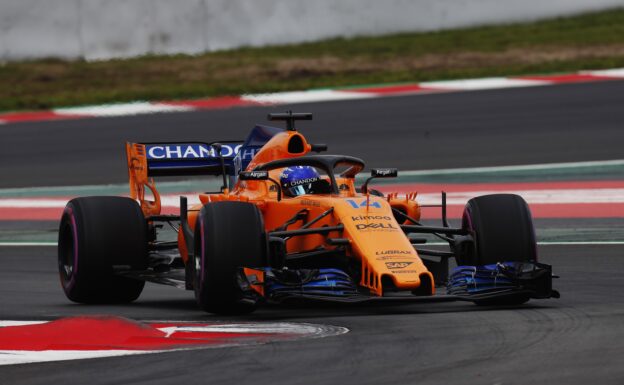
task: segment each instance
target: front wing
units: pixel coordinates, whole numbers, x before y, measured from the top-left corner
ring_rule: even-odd
[[[313,301],[351,303],[372,302],[427,302],[470,301],[483,304],[492,303],[511,303],[523,298],[530,299],[559,298],[559,293],[552,289],[552,270],[549,265],[534,263],[512,263],[506,262],[493,265],[481,266],[460,266],[454,270],[448,283],[446,295],[418,296],[403,292],[385,294],[380,297],[358,288],[349,275],[339,269],[312,269],[288,270],[265,268],[260,269],[248,268],[240,268],[238,282],[245,295],[252,297],[260,297],[270,302]]]

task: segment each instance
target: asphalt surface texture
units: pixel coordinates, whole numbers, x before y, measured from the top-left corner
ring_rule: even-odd
[[[214,316],[197,310],[191,293],[149,283],[138,302],[121,306],[87,306],[70,303],[64,296],[58,282],[55,247],[0,247],[0,319],[27,320],[50,319],[82,314],[112,314],[139,320],[262,321],[308,322],[348,327],[350,332],[338,337],[230,348],[184,351],[159,354],[7,366],[0,367],[0,384],[88,383],[93,384],[231,384],[458,384],[624,384],[624,286],[621,274],[624,269],[624,246],[618,245],[539,246],[540,260],[553,265],[562,298],[530,302],[518,307],[481,307],[465,303],[264,307],[245,317]],[[316,113],[315,121],[301,124],[302,130],[312,141],[328,143],[332,152],[364,157],[370,166],[395,166],[405,169],[421,169],[613,159],[622,158],[624,81],[560,86],[401,97],[279,107]],[[63,122],[29,123],[0,126],[3,187],[124,182],[126,178],[123,141],[212,140],[242,138],[255,122],[262,123],[265,115],[276,108],[255,108]],[[607,228],[618,223],[604,222]]]
[[[271,107],[254,107],[219,110],[37,123],[22,123],[0,126],[0,160],[3,168],[0,187],[59,186],[127,182],[125,141],[146,142],[198,140],[210,142],[236,139],[243,140],[255,124],[279,124],[266,121],[266,113],[289,110],[314,113],[314,121],[296,123],[300,130],[311,142],[329,144],[329,153],[345,154],[363,158],[369,167],[396,167],[407,170],[619,159],[624,155],[623,145],[624,141],[622,97],[624,93],[624,81],[608,82],[398,97]]]

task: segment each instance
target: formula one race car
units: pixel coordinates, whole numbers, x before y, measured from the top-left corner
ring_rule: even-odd
[[[537,261],[536,243],[530,211],[522,197],[506,194],[481,196],[468,201],[460,229],[448,226],[445,197],[442,192],[442,226],[426,226],[419,222],[421,209],[412,192],[402,197],[395,193],[384,195],[368,187],[373,179],[397,177],[397,169],[375,168],[361,186],[356,186],[356,175],[364,169],[364,161],[350,156],[317,154],[327,150],[327,145],[309,143],[295,128],[296,120],[311,120],[311,113],[289,113],[270,114],[268,119],[286,121],[287,130],[257,125],[245,141],[216,143],[187,142],[173,143],[127,143],[127,153],[131,198],[106,196],[75,198],[67,204],[60,223],[58,261],[62,287],[69,300],[84,303],[131,302],[139,297],[146,280],[192,290],[200,307],[208,312],[233,314],[253,311],[258,303],[303,300],[358,302],[367,301],[466,300],[481,304],[521,304],[532,298],[559,297],[552,287],[551,267]],[[189,207],[186,197],[180,196],[180,215],[161,215],[161,200],[152,176],[210,175],[223,176],[221,191],[199,194],[200,203]],[[428,239],[422,235],[433,236],[448,242],[449,250],[420,248]],[[174,230],[178,239],[161,239],[167,227]],[[436,286],[446,286],[446,295],[435,294]],[[453,256],[458,266],[449,272],[449,259]]]

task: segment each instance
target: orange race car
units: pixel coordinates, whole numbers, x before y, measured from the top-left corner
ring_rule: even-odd
[[[213,313],[243,313],[251,311],[262,301],[318,300],[348,302],[374,301],[467,300],[482,304],[521,304],[532,298],[559,297],[552,287],[552,267],[537,262],[537,251],[530,211],[521,196],[500,194],[477,197],[467,203],[461,228],[451,228],[446,218],[445,193],[441,196],[442,226],[426,226],[420,223],[420,209],[414,192],[401,196],[396,193],[384,195],[368,187],[373,179],[397,177],[396,168],[372,169],[370,177],[356,187],[356,175],[364,169],[364,161],[350,156],[312,154],[326,151],[327,145],[311,144],[295,128],[296,120],[311,120],[311,113],[288,113],[270,114],[268,119],[285,121],[288,129],[257,125],[245,141],[159,143],[127,143],[127,154],[131,197],[82,197],[71,200],[66,206],[60,224],[58,251],[59,272],[63,289],[70,300],[85,303],[129,302],[138,298],[147,280],[193,290],[200,308]],[[161,200],[152,176],[221,175],[223,184],[219,192],[199,193],[200,204],[188,207],[186,197],[180,197],[180,215],[161,215]],[[420,248],[432,236],[448,242],[448,250]],[[458,266],[449,272],[449,258],[455,258]],[[446,294],[435,294],[436,286],[446,286]],[[162,239],[173,229],[176,238]]]

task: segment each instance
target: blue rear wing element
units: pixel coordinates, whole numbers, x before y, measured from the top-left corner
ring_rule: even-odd
[[[176,176],[199,175],[222,175],[222,169],[218,154],[212,144],[217,142],[208,143],[188,141],[188,142],[156,143],[144,143],[148,168],[148,176]],[[285,130],[261,125],[254,127],[245,141],[223,141],[219,142],[222,146],[221,150],[227,175],[236,178],[238,172],[244,170],[259,150],[276,134]]]
[[[284,131],[283,129],[261,125],[257,125],[252,130],[240,148],[234,160],[234,175],[238,175],[239,172],[245,170],[257,152],[274,136],[279,133]]]
[[[182,142],[178,143],[145,143],[146,155],[149,176],[205,175],[218,175],[222,174],[220,159],[211,143],[191,142]],[[233,160],[242,145],[242,141],[229,141],[221,143],[222,147],[221,152],[223,156],[227,173],[233,172]]]

